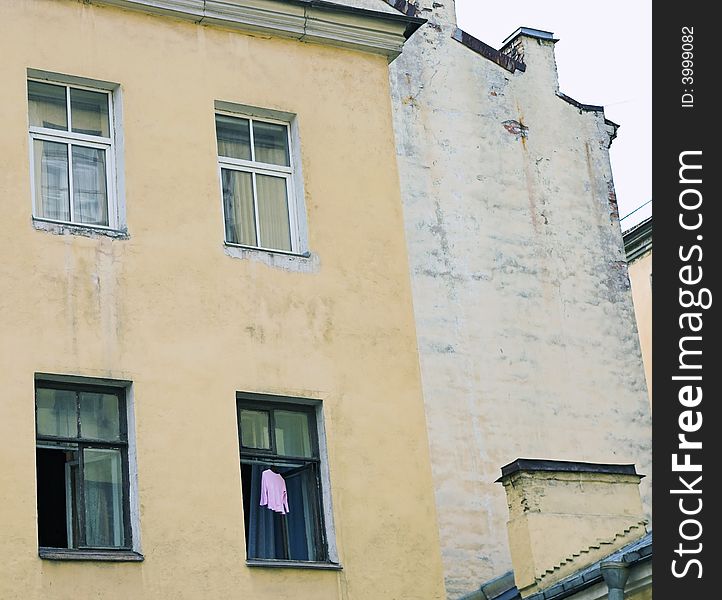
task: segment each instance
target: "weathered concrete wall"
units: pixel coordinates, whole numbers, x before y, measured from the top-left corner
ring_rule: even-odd
[[[4,210],[0,226],[0,529],[0,599],[17,600],[88,598],[306,600],[441,599],[444,594],[397,170],[386,57],[222,29],[69,0],[0,1],[0,130],[0,196]],[[37,546],[33,377],[38,372],[133,380],[143,563],[56,562],[39,559]],[[343,571],[246,567],[235,402],[236,390],[323,399],[336,539]],[[31,220],[27,87],[27,67],[121,84],[122,93],[128,239],[59,235],[34,229]],[[225,255],[214,121],[214,99],[298,114],[310,248],[318,260],[313,273],[297,272]]]
[[[634,305],[634,309],[638,331],[650,405],[652,406],[652,283],[652,250],[630,262],[628,268]]]
[[[504,493],[496,480],[501,466],[520,456],[599,462],[634,463],[647,477],[641,487],[649,513],[651,462],[651,426],[608,154],[612,130],[601,112],[583,111],[559,97],[553,43],[521,37],[527,71],[509,72],[450,38],[456,25],[452,0],[419,1],[429,23],[411,38],[403,55],[391,65],[397,144],[434,479],[448,595],[453,599],[511,568],[505,524],[507,516]]]

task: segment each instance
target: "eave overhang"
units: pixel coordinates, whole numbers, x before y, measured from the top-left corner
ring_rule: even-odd
[[[426,21],[418,17],[380,12],[336,4],[322,0],[246,0],[242,1],[224,0],[85,0],[91,4],[112,6],[182,19],[203,25],[212,25],[237,30],[245,33],[270,35],[335,46],[383,55],[391,61],[401,53],[405,41]]]
[[[631,263],[637,258],[643,255],[652,249],[652,216],[643,221],[628,230],[623,232],[623,239],[627,262]]]

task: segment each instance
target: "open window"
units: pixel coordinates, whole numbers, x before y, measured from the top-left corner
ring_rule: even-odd
[[[242,487],[247,557],[249,561],[280,561],[327,562],[329,558],[324,522],[321,468],[315,408],[311,406],[239,399],[237,409],[238,415]]]
[[[107,552],[129,551],[132,547],[129,500],[128,441],[125,390],[121,388],[37,381],[35,396],[36,420],[36,451],[38,538],[41,555],[47,554],[56,559],[58,550],[80,553],[87,550]]]

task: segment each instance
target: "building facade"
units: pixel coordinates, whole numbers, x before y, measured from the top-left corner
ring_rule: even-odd
[[[559,90],[552,33],[526,28],[518,29],[498,51],[457,28],[454,1],[418,0],[410,10],[429,21],[408,42],[402,56],[390,65],[397,145],[428,428],[447,591],[450,598],[458,598],[511,569],[506,527],[507,513],[504,492],[496,481],[499,468],[520,457],[601,463],[633,464],[645,477],[640,485],[648,517],[651,511],[651,423],[608,151],[618,127],[604,117],[603,107],[579,103]]]
[[[624,242],[634,306],[636,322],[640,340],[641,352],[643,360],[650,405],[652,405],[652,277],[652,217],[650,217],[624,232]]]
[[[208,2],[201,0],[23,0],[0,3],[1,106],[0,191],[3,200],[1,288],[0,517],[0,596],[5,600],[93,598],[184,599],[213,598],[346,600],[444,598],[443,581],[394,143],[388,65],[421,21],[393,12],[301,1]]]

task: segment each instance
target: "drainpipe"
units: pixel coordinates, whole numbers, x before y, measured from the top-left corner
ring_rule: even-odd
[[[625,562],[617,561],[603,561],[600,565],[601,574],[608,587],[608,600],[624,600],[624,590],[629,574],[628,567]]]

